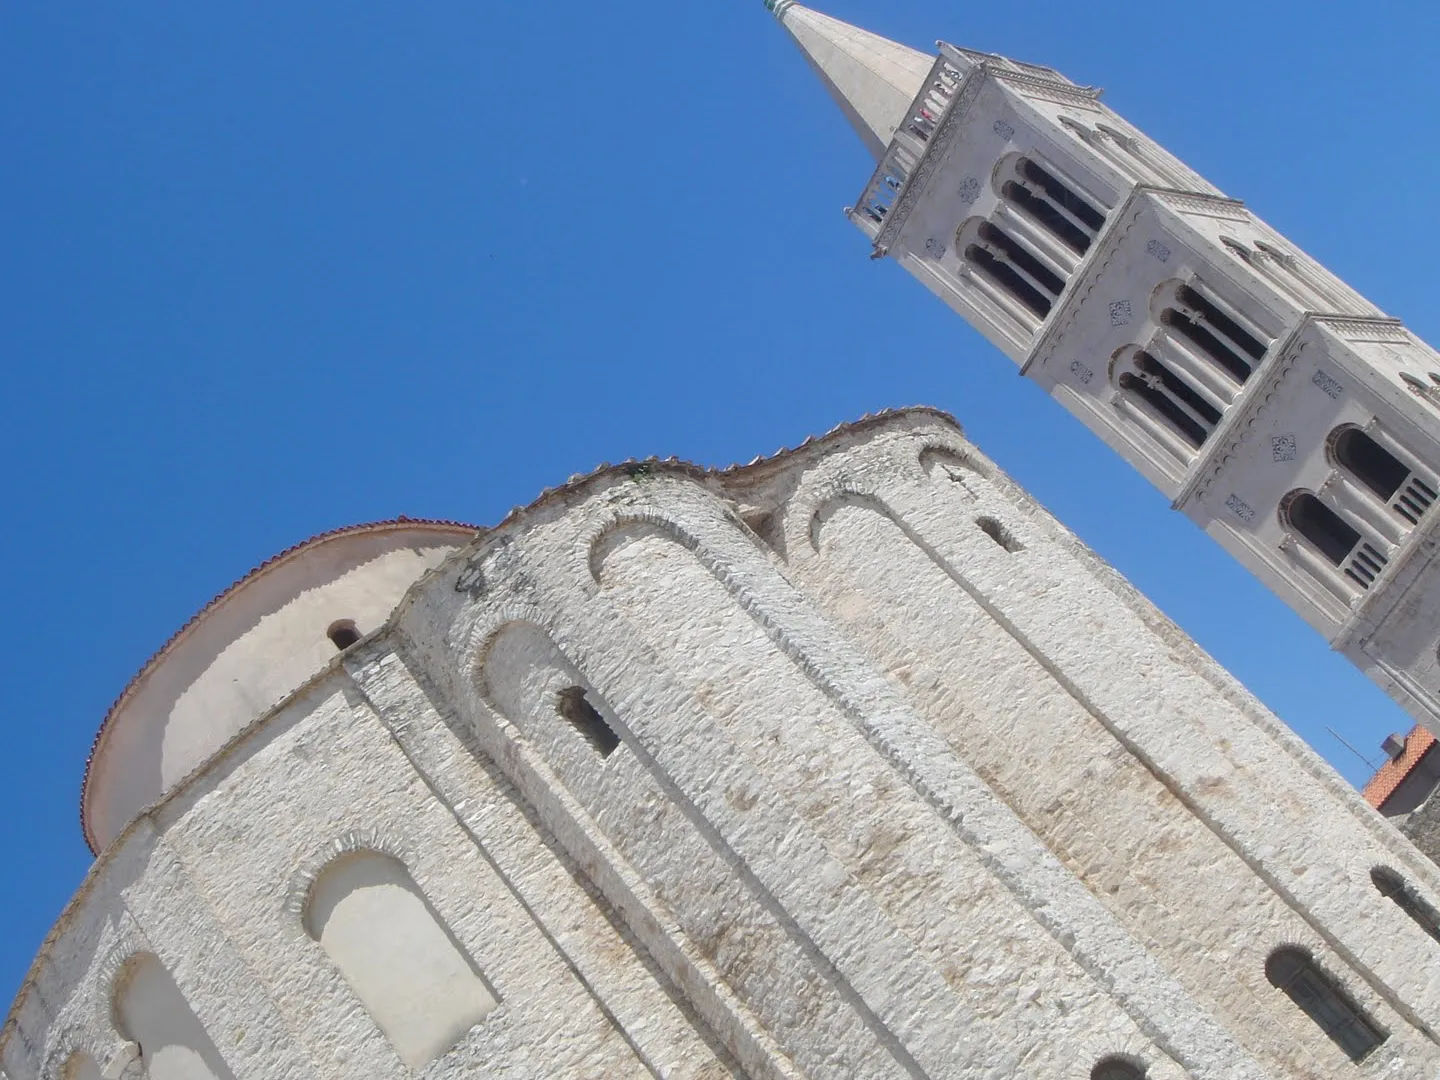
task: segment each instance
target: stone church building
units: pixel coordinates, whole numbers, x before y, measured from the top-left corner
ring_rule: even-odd
[[[1440,871],[1227,673],[985,458],[947,414],[914,408],[865,418],[771,458],[719,471],[650,459],[577,476],[491,528],[401,518],[318,535],[264,563],[208,604],[144,666],[103,720],[85,776],[80,820],[97,862],[41,949],[0,1035],[0,1080],[291,1080],[418,1077],[991,1080],[1319,1080],[1440,1078]],[[771,4],[883,162],[858,215],[881,237],[907,186],[892,155],[908,123],[944,125],[945,104],[927,101],[939,70],[955,99],[1060,85],[1046,71],[944,47],[938,61],[783,1]],[[977,233],[968,281],[1002,291],[1034,269],[996,238],[1014,223],[998,209],[999,233]],[[1132,410],[1155,426],[1168,414],[1128,382]],[[1036,201],[1054,194],[1017,159],[1008,165]],[[1088,221],[1062,194],[1050,221]]]

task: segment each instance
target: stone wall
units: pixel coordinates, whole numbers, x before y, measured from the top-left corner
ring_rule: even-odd
[[[6,1080],[60,1077],[66,1065],[111,1075],[201,1058],[220,1077],[462,1076],[849,1077],[1082,1080],[1107,1055],[1143,1064],[1150,1080],[1437,1076],[1440,945],[1370,881],[1373,867],[1393,868],[1422,896],[1440,897],[1440,872],[1192,643],[986,461],[945,416],[919,409],[861,422],[766,462],[720,474],[651,462],[610,469],[548,494],[418,581],[384,632],[356,645],[141,818],[108,849],[40,955],[0,1041]],[[381,855],[429,929],[413,931],[478,1001],[457,1041],[404,1038],[347,950],[307,921],[316,881],[357,851]],[[1266,958],[1285,945],[1304,949],[1327,980],[1386,1037],[1357,1067],[1266,975]],[[154,957],[209,1041],[178,1023],[135,1026],[136,957]],[[422,997],[441,976],[415,964],[407,976]],[[374,929],[402,935],[409,916]]]

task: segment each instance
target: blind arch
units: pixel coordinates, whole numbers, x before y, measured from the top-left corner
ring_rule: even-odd
[[[95,1061],[87,1054],[82,1051],[76,1051],[67,1058],[59,1073],[60,1080],[103,1080],[102,1073]]]
[[[117,985],[115,1011],[119,1027],[126,1037],[139,1045],[147,1080],[236,1080],[170,973],[153,954],[141,953],[128,962]]]
[[[335,858],[319,874],[310,893],[305,914],[306,930],[323,948],[403,1061],[417,1069],[445,1053],[472,1027],[493,1010],[498,1003],[475,966],[397,858],[364,849]]]

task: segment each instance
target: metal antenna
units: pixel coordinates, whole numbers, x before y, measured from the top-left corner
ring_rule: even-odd
[[[1378,767],[1363,755],[1352,745],[1346,740],[1332,727],[1327,726],[1326,729],[1330,734],[1353,754],[1363,762],[1373,771],[1378,771]]]

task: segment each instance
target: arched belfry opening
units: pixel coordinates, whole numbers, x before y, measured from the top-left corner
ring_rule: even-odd
[[[1358,426],[1350,425],[1337,430],[1331,437],[1331,451],[1336,463],[1380,499],[1387,501],[1393,497],[1410,474],[1410,468]]]
[[[1280,507],[1282,522],[1307,541],[1332,564],[1340,566],[1361,539],[1361,533],[1312,493],[1298,490],[1286,496]]]

